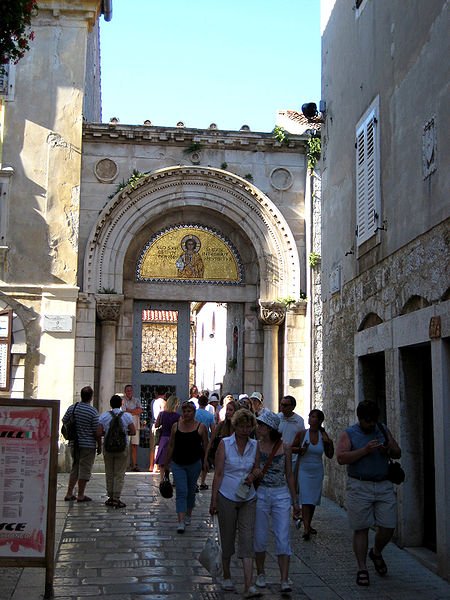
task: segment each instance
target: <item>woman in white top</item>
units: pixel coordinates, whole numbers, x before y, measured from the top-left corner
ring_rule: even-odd
[[[210,511],[210,515],[218,514],[222,546],[222,554],[223,576],[222,589],[226,591],[234,591],[234,585],[231,579],[230,568],[231,557],[235,552],[235,538],[238,531],[238,556],[243,559],[244,579],[244,598],[258,597],[260,593],[252,583],[253,567],[253,544],[256,508],[256,495],[252,482],[260,472],[256,467],[259,462],[259,453],[256,440],[249,438],[256,425],[255,416],[246,409],[240,409],[233,415],[232,422],[235,432],[229,437],[223,438],[219,444],[216,454],[215,463],[215,471],[212,489]]]

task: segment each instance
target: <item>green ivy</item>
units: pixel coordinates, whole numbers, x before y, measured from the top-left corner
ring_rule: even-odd
[[[199,152],[202,150],[202,146],[200,143],[196,142],[192,142],[187,148],[183,150],[183,153],[186,154],[191,154],[195,152]]]
[[[315,134],[310,136],[306,141],[307,149],[306,151],[307,161],[308,170],[313,171],[321,155],[321,139],[319,135]]]
[[[319,264],[321,259],[321,257],[319,253],[314,252],[310,252],[309,257],[309,263],[312,268],[313,268]]]
[[[272,133],[273,137],[279,142],[283,144],[288,144],[289,140],[288,134],[284,128],[277,125],[273,129]]]
[[[118,185],[113,193],[109,197],[111,200],[115,195],[128,186],[135,190],[139,181],[149,173],[141,172],[135,169],[132,174],[127,181],[123,180]]]

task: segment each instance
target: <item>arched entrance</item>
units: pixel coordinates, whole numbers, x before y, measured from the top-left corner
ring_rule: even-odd
[[[255,389],[263,391],[267,405],[276,408],[278,397],[278,327],[284,316],[284,309],[278,299],[289,297],[299,298],[301,277],[299,256],[294,237],[286,220],[280,211],[266,195],[246,180],[220,169],[191,166],[176,166],[155,171],[142,178],[134,188],[128,187],[114,196],[101,213],[89,237],[84,264],[84,292],[96,296],[97,314],[101,323],[100,373],[99,378],[101,402],[130,379],[132,372],[132,341],[138,303],[161,303],[203,301],[236,303],[242,306],[246,339],[243,343],[243,386],[249,391]],[[186,223],[212,229],[236,249],[242,266],[243,278],[234,284],[203,278],[174,281],[170,278],[143,280],[138,277],[137,265],[142,252],[152,237],[165,230],[182,226]]]

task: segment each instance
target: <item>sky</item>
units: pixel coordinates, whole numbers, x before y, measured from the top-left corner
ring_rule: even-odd
[[[101,19],[102,118],[105,123],[116,116],[122,124],[141,124],[147,119],[156,126],[174,127],[180,120],[189,128],[208,128],[212,122],[220,129],[239,130],[244,123],[253,131],[272,132],[278,109],[300,110],[304,102],[320,102],[320,0],[113,0],[113,18],[109,23]]]

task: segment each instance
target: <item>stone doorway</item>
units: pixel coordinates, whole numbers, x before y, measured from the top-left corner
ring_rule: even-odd
[[[431,346],[426,344],[401,349],[401,359],[406,421],[405,426],[408,434],[404,438],[409,442],[409,447],[403,447],[404,456],[410,456],[414,457],[407,466],[408,480],[405,484],[410,488],[411,494],[404,495],[407,506],[406,513],[410,519],[408,528],[410,532],[407,536],[406,544],[412,546],[422,546],[436,553],[436,508],[433,409],[433,400]]]

